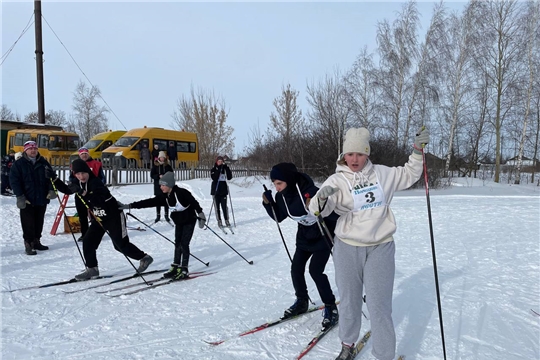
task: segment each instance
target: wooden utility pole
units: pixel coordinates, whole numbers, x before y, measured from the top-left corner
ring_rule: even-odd
[[[41,0],[35,0],[34,3],[35,27],[35,36],[36,48],[35,52],[36,56],[37,84],[38,106],[38,123],[45,124],[45,112],[44,89],[43,62],[42,34]]]

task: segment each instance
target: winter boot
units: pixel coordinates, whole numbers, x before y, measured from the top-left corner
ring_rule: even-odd
[[[167,272],[163,274],[163,278],[170,279],[174,277],[174,276],[177,272],[179,266],[176,264],[171,264],[171,268]]]
[[[228,219],[225,220],[225,225],[226,227],[230,227],[231,226],[230,223]]]
[[[297,298],[294,304],[286,310],[285,311],[283,316],[282,319],[284,319],[301,314],[307,312],[308,308],[308,299],[301,299]]]
[[[78,281],[90,280],[91,278],[100,276],[99,275],[99,270],[97,266],[95,267],[87,268],[81,273],[75,276],[75,279]]]
[[[25,246],[25,253],[28,255],[37,255],[37,252],[34,250],[33,245],[27,242],[24,242]]]
[[[169,213],[169,208],[167,207],[165,207],[165,212],[164,217],[166,222],[170,222]]]
[[[34,242],[34,249],[36,250],[45,251],[43,250],[47,250],[50,248],[47,246],[43,246],[45,245],[41,244],[40,239],[35,239]]]
[[[156,216],[155,223],[159,222],[161,218],[160,214],[157,214]]]
[[[218,218],[218,227],[222,228],[223,226],[223,224],[221,218]]]
[[[333,305],[325,305],[325,307],[323,311],[323,318],[322,325],[323,329],[326,329],[338,323],[339,316],[337,307],[334,303]]]
[[[189,277],[188,269],[184,267],[178,267],[177,270],[176,274],[173,276],[173,280],[183,280]]]
[[[356,354],[355,353],[355,349],[354,344],[350,345],[350,346],[343,343],[342,344],[342,349],[339,355],[335,360],[353,360]]]
[[[153,261],[153,259],[150,255],[146,254],[145,255],[140,261],[140,262],[139,266],[137,270],[139,274],[144,272],[149,266]]]

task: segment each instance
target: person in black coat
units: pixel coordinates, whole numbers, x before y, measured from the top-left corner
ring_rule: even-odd
[[[203,210],[198,202],[188,190],[175,186],[174,172],[168,172],[163,175],[159,181],[162,191],[161,195],[129,204],[122,205],[122,209],[137,209],[153,207],[159,205],[171,208],[171,217],[175,225],[175,245],[174,258],[169,271],[163,275],[166,278],[170,278],[174,280],[186,279],[190,275],[188,270],[190,251],[190,244],[197,220],[200,228],[204,228],[206,220]]]
[[[47,169],[46,176],[52,180],[58,190],[66,194],[75,194],[87,208],[94,218],[82,240],[83,244],[83,251],[86,268],[83,272],[75,276],[77,281],[87,280],[99,276],[99,272],[96,252],[105,233],[109,235],[116,250],[128,257],[139,261],[138,274],[144,272],[153,261],[152,257],[140,250],[137,246],[130,242],[127,231],[125,214],[119,209],[120,205],[100,179],[96,177],[89,167],[87,162],[81,159],[77,159],[72,162],[72,171],[79,182],[67,185],[57,177],[51,167]]]
[[[169,144],[169,148],[168,146],[167,151],[168,160],[173,169],[174,168],[176,167],[177,153],[177,148],[174,141],[173,143],[172,140]]]
[[[7,190],[11,191],[9,180],[9,175],[11,167],[15,160],[15,151],[10,148],[8,154],[3,157],[1,163],[1,192],[0,190],[1,195],[10,196],[13,194]]]
[[[331,253],[331,239],[327,239],[321,232],[315,216],[309,213],[306,202],[315,195],[318,189],[308,175],[298,172],[296,166],[291,163],[280,163],[271,168],[270,177],[276,189],[277,193],[274,201],[272,191],[268,190],[263,193],[263,205],[269,216],[279,223],[288,217],[298,223],[296,238],[296,247],[291,266],[291,276],[297,299],[293,305],[285,311],[283,319],[306,312],[308,308],[308,292],[305,277],[306,264],[311,257],[309,272],[316,285],[320,296],[325,306],[322,326],[326,328],[337,323],[338,315],[336,300],[327,277],[323,272]],[[333,238],[338,216],[334,212],[324,220]]]
[[[160,151],[158,157],[155,161],[150,173],[151,178],[154,180],[154,195],[157,196],[161,195],[163,192],[160,187],[159,181],[165,173],[173,171],[172,167],[168,163],[166,154],[164,151]],[[156,216],[155,223],[159,222],[161,218],[161,205],[156,205]],[[165,220],[170,223],[169,213],[169,209],[165,204],[164,208],[165,216]]]
[[[223,211],[226,227],[230,227],[229,216],[227,202],[227,196],[229,192],[227,181],[232,179],[232,173],[227,164],[225,164],[223,156],[218,156],[214,165],[214,166],[211,170],[212,185],[211,183],[211,194],[213,197],[215,209],[219,227],[223,227],[220,210],[220,206]]]
[[[36,250],[48,250],[49,248],[43,245],[40,240],[43,228],[45,213],[50,200],[56,198],[57,196],[53,189],[50,180],[46,178],[45,173],[46,167],[52,169],[48,161],[39,154],[36,142],[32,141],[27,141],[24,145],[24,152],[21,158],[13,163],[9,174],[10,184],[14,194],[17,198],[17,206],[20,210],[20,216],[26,255],[37,255]]]

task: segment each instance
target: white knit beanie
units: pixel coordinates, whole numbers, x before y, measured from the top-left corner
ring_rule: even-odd
[[[159,158],[163,158],[167,159],[167,155],[166,152],[162,151],[160,151],[158,155]]]
[[[359,153],[363,154],[370,155],[370,144],[369,146],[370,135],[369,131],[365,128],[350,128],[346,133],[343,148],[343,154],[352,153]]]

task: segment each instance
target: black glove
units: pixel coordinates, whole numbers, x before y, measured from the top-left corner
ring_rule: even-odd
[[[49,179],[54,180],[57,178],[57,175],[54,170],[50,166],[46,166],[45,169],[45,177]]]
[[[272,195],[272,190],[268,190],[264,191],[262,196],[264,204],[269,204],[274,205],[275,203],[275,202]]]
[[[74,194],[77,194],[82,195],[83,191],[79,185],[70,182],[67,186],[68,186],[69,190]]]

